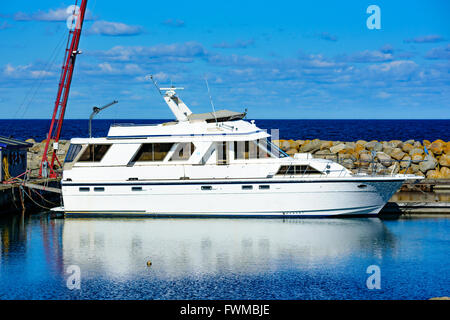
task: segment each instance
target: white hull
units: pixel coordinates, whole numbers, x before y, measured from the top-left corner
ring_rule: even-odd
[[[175,181],[129,182],[85,183],[63,184],[64,211],[69,215],[94,215],[193,216],[268,217],[297,217],[320,216],[355,216],[376,215],[402,184],[405,179],[381,177],[354,177],[352,178],[331,179],[287,180],[262,179],[254,180]],[[242,185],[253,186],[252,190],[243,189]],[[89,188],[89,191],[80,192],[80,188]],[[134,186],[143,189],[138,191],[132,190]],[[269,186],[269,189],[260,189],[260,186]]]

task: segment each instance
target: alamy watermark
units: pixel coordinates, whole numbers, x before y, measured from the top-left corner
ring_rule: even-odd
[[[369,30],[377,29],[381,29],[381,10],[379,6],[377,5],[369,5],[366,11],[367,14],[372,14],[367,18],[366,25]]]
[[[377,265],[371,265],[367,267],[366,272],[366,273],[371,275],[366,279],[366,285],[369,290],[380,289],[381,289],[381,270],[379,266]]]
[[[66,272],[68,274],[70,274],[66,281],[66,285],[69,290],[80,290],[81,288],[81,270],[79,266],[77,265],[71,265],[67,267]]]
[[[68,15],[66,22],[67,27],[69,30],[76,29],[80,29],[80,21],[79,17],[81,12],[80,7],[75,5],[69,5],[71,6],[67,7],[66,12]]]

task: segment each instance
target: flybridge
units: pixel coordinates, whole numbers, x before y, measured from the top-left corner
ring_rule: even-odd
[[[227,110],[220,110],[207,113],[195,114],[191,111],[183,101],[177,96],[176,91],[179,90],[184,90],[184,88],[171,87],[165,88],[159,88],[152,76],[148,77],[152,80],[155,86],[158,90],[174,115],[177,121],[205,121],[208,123],[216,122],[215,123],[228,121],[239,120],[243,119],[246,115],[246,112],[235,112]],[[163,95],[163,90],[165,92]]]
[[[270,136],[265,130],[260,129],[253,124],[247,122],[242,120],[237,121],[223,122],[217,124],[209,123],[204,121],[193,123],[187,121],[185,122],[174,123],[169,125],[164,124],[156,125],[141,125],[111,126],[107,135],[107,139],[162,139],[166,141],[182,141],[186,140],[193,141],[235,141],[246,140],[250,138],[255,139],[259,139],[266,138]]]
[[[159,88],[154,80],[153,82],[169,107],[177,120],[156,125],[146,125],[120,124],[111,126],[108,133],[107,139],[161,139],[182,141],[186,140],[193,141],[237,141],[250,139],[261,139],[271,136],[263,130],[257,128],[253,121],[250,123],[246,121],[242,120],[246,114],[227,110],[222,110],[198,114],[194,114],[187,106],[177,95],[176,90],[183,90],[183,88],[170,87],[168,88]]]

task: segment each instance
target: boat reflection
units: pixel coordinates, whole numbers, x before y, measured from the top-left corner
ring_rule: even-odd
[[[153,277],[167,278],[234,273],[252,274],[277,271],[285,268],[304,269],[318,268],[327,262],[335,265],[345,261],[355,255],[382,258],[385,251],[395,246],[395,239],[380,219],[294,219],[288,220],[270,219],[89,219],[66,218],[64,222],[63,235],[63,259],[65,267],[72,265],[79,265],[84,277],[95,277],[126,278],[140,276],[146,271]],[[147,263],[150,259],[152,266],[148,268]]]

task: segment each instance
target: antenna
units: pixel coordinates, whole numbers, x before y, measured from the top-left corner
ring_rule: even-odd
[[[156,80],[154,79],[153,75],[147,75],[145,78],[146,81],[151,80],[155,86],[161,96],[163,96],[163,95],[160,89],[157,84]]]
[[[216,126],[217,124],[217,119],[214,105],[210,91],[210,90],[206,76],[206,74],[204,78],[206,83],[207,88],[210,101],[213,111],[214,119],[215,117]]]
[[[91,115],[90,114],[89,123],[89,138],[93,137],[92,136],[92,121],[93,117],[99,113],[101,111],[119,102],[116,100],[114,100],[114,101],[104,106],[99,108],[95,106],[93,107],[93,111]]]

